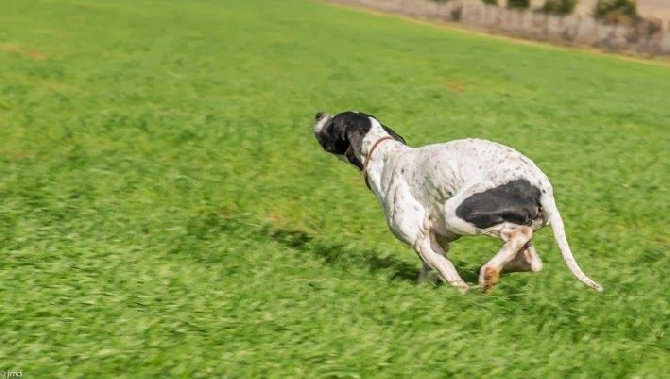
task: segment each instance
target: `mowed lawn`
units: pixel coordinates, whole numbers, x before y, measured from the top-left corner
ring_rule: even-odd
[[[0,371],[22,372],[23,377],[193,377],[636,378],[670,377],[670,180],[670,66],[593,53],[525,45],[392,17],[375,15],[305,0],[190,1],[176,0],[0,0]],[[506,275],[493,293],[483,296],[476,287],[476,268],[494,254],[500,243],[482,238],[461,239],[452,245],[451,257],[474,290],[464,296],[447,286],[414,283],[420,264],[412,250],[394,239],[375,200],[355,170],[323,152],[312,136],[311,125],[315,111],[339,112],[350,108],[375,114],[414,146],[464,137],[488,138],[510,145],[530,156],[551,178],[575,256],[586,273],[606,288],[598,294],[571,277],[547,228],[536,235],[536,245],[546,265],[542,273]]]

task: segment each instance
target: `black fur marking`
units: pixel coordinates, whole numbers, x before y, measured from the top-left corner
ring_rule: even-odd
[[[346,112],[334,116],[324,127],[321,132],[316,135],[318,141],[327,152],[338,155],[344,155],[350,149],[352,144],[357,143],[360,147],[360,143],[364,135],[370,130],[371,126],[370,120],[367,117],[357,113],[350,112]]]
[[[541,216],[540,211],[540,199],[541,193],[539,189],[526,180],[519,179],[471,196],[465,199],[456,210],[456,215],[480,229],[485,229],[506,221],[520,225],[531,225],[533,220]]]
[[[359,170],[363,170],[363,165],[359,158],[362,141],[367,132],[371,129],[371,121],[367,116],[359,113],[349,112],[345,112],[335,116],[333,119],[333,123],[336,127],[343,131],[343,134],[348,143],[348,147],[343,153],[348,162],[356,166]]]
[[[352,164],[356,166],[359,170],[363,170],[363,165],[359,158],[363,138],[372,127],[370,119],[371,115],[355,112],[343,112],[333,117],[316,136],[319,143],[327,152],[334,154],[343,156]],[[385,131],[389,133],[393,138],[405,144],[405,140],[393,130],[382,125]],[[315,117],[318,120],[324,114],[318,113]]]

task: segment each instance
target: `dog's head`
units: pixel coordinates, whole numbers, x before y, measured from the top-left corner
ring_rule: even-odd
[[[401,143],[405,144],[405,140],[393,130],[383,125],[373,116],[366,114],[357,112],[347,111],[333,116],[326,113],[320,112],[315,115],[314,132],[317,140],[324,150],[355,166],[360,170],[363,170],[362,158],[362,149],[365,138],[370,137],[374,139],[381,138],[389,135]]]

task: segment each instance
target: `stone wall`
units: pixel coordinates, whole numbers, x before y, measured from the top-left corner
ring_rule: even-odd
[[[647,19],[634,25],[608,25],[599,22],[591,16],[551,16],[530,11],[518,11],[485,4],[479,0],[453,0],[445,2],[426,0],[325,0],[332,3],[358,6],[380,11],[431,20],[458,22],[466,26],[479,28],[526,38],[577,46],[590,46],[609,50],[654,55],[661,54],[670,55],[670,24],[668,20],[654,19]]]

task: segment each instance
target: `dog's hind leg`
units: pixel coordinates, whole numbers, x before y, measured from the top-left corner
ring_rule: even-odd
[[[518,251],[512,260],[504,265],[502,272],[506,273],[513,272],[525,272],[523,271],[537,272],[541,270],[543,266],[543,264],[533,245],[532,238]]]
[[[532,239],[532,228],[528,226],[517,225],[506,223],[496,233],[504,242],[503,246],[493,258],[483,266],[480,271],[479,282],[485,292],[492,290],[497,283],[501,272],[504,266],[513,260],[518,252]]]

